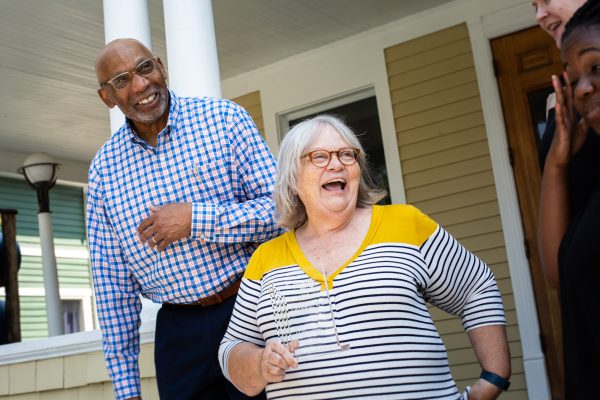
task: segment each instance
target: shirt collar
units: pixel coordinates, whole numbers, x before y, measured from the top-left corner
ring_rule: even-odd
[[[168,121],[166,127],[169,133],[173,138],[177,132],[176,127],[177,127],[181,112],[181,108],[180,99],[172,90],[169,90],[170,97],[169,116]]]
[[[170,98],[169,105],[169,115],[167,123],[165,128],[159,135],[163,133],[163,132],[167,135],[172,138],[176,138],[177,131],[176,127],[178,123],[181,111],[180,98],[173,91],[169,89],[169,94]],[[146,144],[146,142],[137,136],[133,128],[133,126],[129,118],[126,117],[126,122],[124,126],[125,134],[129,137],[131,141],[135,143]]]

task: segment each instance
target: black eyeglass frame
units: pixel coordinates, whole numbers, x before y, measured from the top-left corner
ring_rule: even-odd
[[[151,57],[140,62],[133,68],[128,71],[121,72],[110,79],[99,84],[102,89],[108,85],[112,86],[116,90],[122,90],[126,88],[130,85],[133,80],[133,75],[137,74],[143,76],[147,76],[155,72],[158,67],[157,64],[157,57]],[[120,87],[115,86],[114,81],[123,76],[128,76],[128,82],[125,86],[118,88]],[[153,62],[152,63],[153,67],[150,71],[141,73],[138,69],[143,65],[149,61]]]
[[[358,160],[360,153],[360,149],[351,147],[343,148],[336,151],[331,151],[323,149],[316,149],[301,156],[303,158],[308,157],[312,164],[319,168],[323,168],[328,166],[332,159],[334,153],[342,165],[346,166],[350,166],[355,164]],[[354,155],[352,162],[345,162],[340,158],[339,153],[341,152],[348,151],[348,150],[352,151]],[[313,157],[315,153],[327,153],[328,155],[327,159],[325,163],[315,163]]]

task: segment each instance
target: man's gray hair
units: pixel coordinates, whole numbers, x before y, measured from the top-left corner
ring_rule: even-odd
[[[375,184],[368,166],[364,150],[355,133],[339,118],[329,115],[320,115],[301,122],[293,127],[285,136],[280,146],[278,161],[278,172],[274,192],[277,215],[277,221],[280,226],[287,229],[293,229],[299,227],[306,221],[307,217],[305,208],[298,196],[297,178],[301,167],[301,158],[307,150],[309,145],[326,126],[330,126],[338,132],[342,138],[351,146],[359,149],[358,163],[361,173],[357,202],[357,207],[366,207],[374,204],[386,196],[386,191],[380,188]]]

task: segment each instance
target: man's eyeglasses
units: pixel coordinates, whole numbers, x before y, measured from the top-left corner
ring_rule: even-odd
[[[346,166],[350,166],[356,163],[360,152],[360,150],[356,148],[344,148],[339,150],[335,151],[320,150],[320,149],[312,151],[303,155],[302,157],[308,157],[313,164],[317,167],[322,168],[328,166],[331,161],[333,153],[334,155],[335,153],[341,163]]]
[[[117,90],[125,89],[127,87],[131,84],[134,74],[137,74],[141,76],[146,76],[152,74],[156,69],[156,63],[155,58],[151,58],[145,60],[141,62],[134,68],[128,71],[119,74],[115,76],[111,79],[99,84],[102,88],[108,85],[111,85]]]

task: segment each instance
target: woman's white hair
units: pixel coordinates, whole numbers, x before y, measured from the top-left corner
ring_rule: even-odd
[[[285,136],[280,146],[278,161],[278,173],[274,193],[277,215],[277,221],[280,226],[287,229],[293,229],[299,227],[306,221],[307,217],[305,208],[298,196],[297,177],[301,167],[301,158],[305,153],[309,145],[326,126],[330,126],[335,129],[346,142],[351,146],[359,149],[358,163],[361,173],[357,201],[357,207],[366,207],[374,204],[387,195],[385,191],[375,185],[368,166],[364,150],[355,133],[339,118],[329,115],[320,115],[301,122],[293,127]]]

